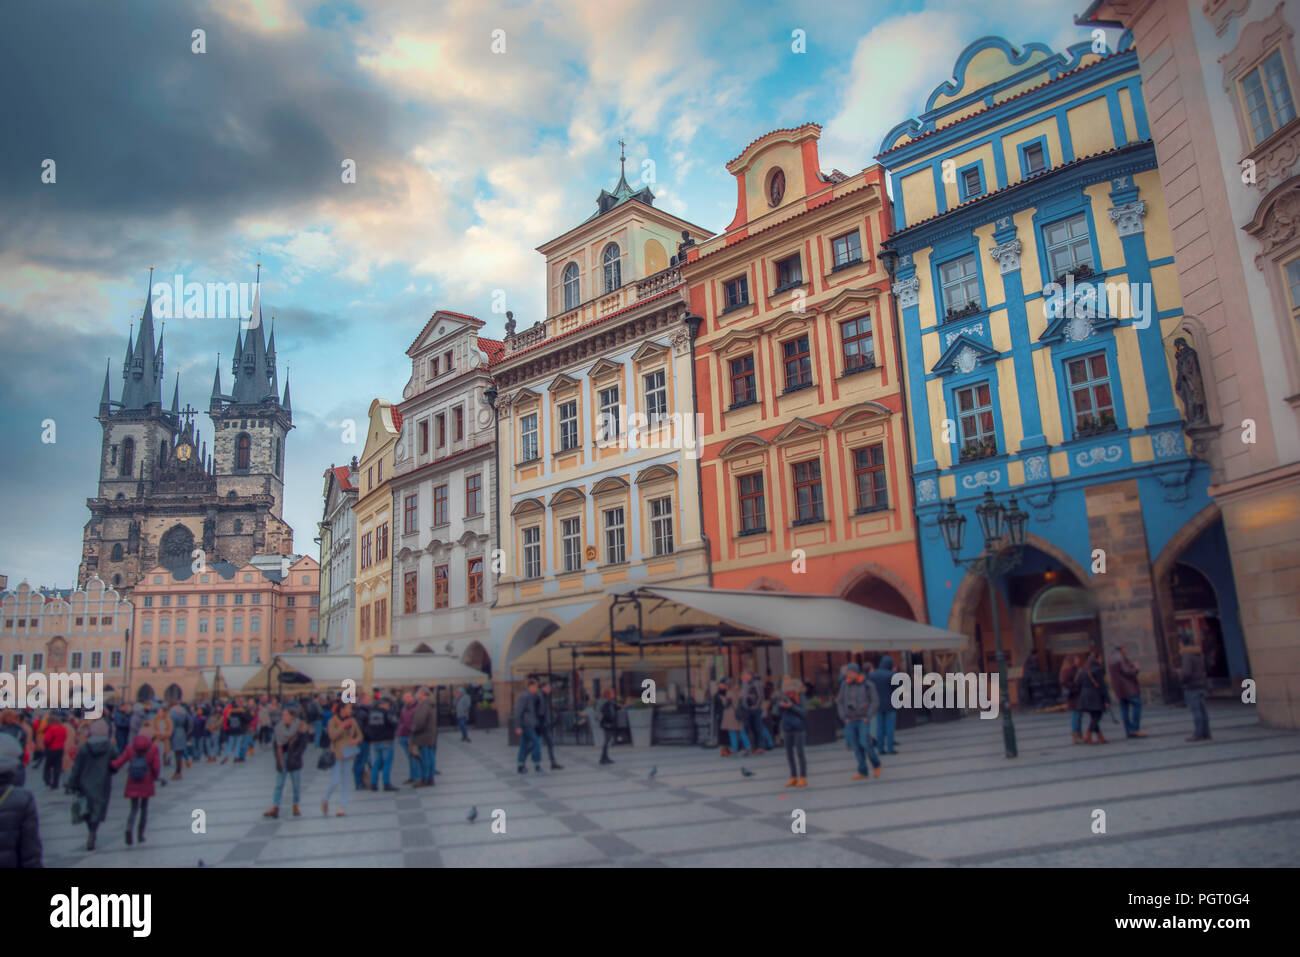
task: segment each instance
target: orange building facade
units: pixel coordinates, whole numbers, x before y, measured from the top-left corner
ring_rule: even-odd
[[[702,415],[702,492],[715,586],[830,594],[915,620],[926,621],[910,489],[899,360],[888,276],[875,254],[887,233],[890,211],[883,170],[875,166],[853,176],[820,172],[817,147],[820,126],[810,125],[771,132],[750,144],[727,168],[737,179],[736,217],[723,234],[687,250],[683,268],[692,312],[702,319],[694,350],[699,411]]]

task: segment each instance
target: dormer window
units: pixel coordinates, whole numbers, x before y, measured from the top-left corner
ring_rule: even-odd
[[[580,288],[579,269],[577,263],[570,263],[565,268],[563,274],[563,293],[564,311],[568,311],[577,307],[580,301]]]
[[[605,293],[616,291],[621,285],[621,253],[617,243],[610,243],[605,248],[602,255],[602,262]]]

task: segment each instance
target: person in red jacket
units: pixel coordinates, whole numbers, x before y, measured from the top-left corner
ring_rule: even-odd
[[[50,716],[50,723],[45,731],[44,740],[45,755],[44,766],[44,782],[50,790],[58,790],[63,769],[64,750],[68,740],[68,728],[62,722],[58,714],[53,711]]]
[[[140,843],[144,843],[149,799],[155,795],[155,784],[161,773],[161,759],[158,747],[147,735],[138,734],[131,747],[112,762],[111,767],[114,772],[127,764],[128,770],[124,794],[131,802],[125,835],[126,844],[130,846],[133,842],[133,829],[138,813],[139,819],[137,838]]]

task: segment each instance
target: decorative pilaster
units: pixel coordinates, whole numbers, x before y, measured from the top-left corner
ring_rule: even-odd
[[[919,305],[919,278],[914,275],[907,278],[896,281],[893,286],[893,292],[898,298],[899,305],[903,309]]]
[[[1108,212],[1110,220],[1116,225],[1119,237],[1123,238],[1144,233],[1144,225],[1143,220],[1147,211],[1147,203],[1143,200],[1136,200],[1111,207]]]
[[[1000,274],[1004,275],[1019,270],[1021,266],[1022,242],[1016,237],[1006,242],[993,246],[989,251],[990,257],[999,264]]]

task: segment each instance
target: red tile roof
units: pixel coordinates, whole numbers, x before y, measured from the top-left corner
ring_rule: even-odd
[[[400,434],[403,416],[400,408],[396,405],[391,405],[390,408],[394,426],[394,427]]]
[[[489,367],[499,362],[504,354],[504,343],[501,341],[490,339],[483,337],[477,337],[478,346],[487,354],[489,362]]]
[[[1117,51],[1102,57],[1092,63],[1086,64],[1068,72],[1062,73],[1035,86],[983,108],[962,116],[943,126],[936,125],[934,129],[918,135],[909,140],[875,155],[875,159],[879,159],[896,151],[910,146],[923,139],[951,129],[968,120],[1004,106],[1018,99],[1059,81],[1099,65],[1109,59],[1121,54]]]
[[[810,125],[816,127],[819,132],[822,128],[820,125],[815,123],[810,122],[802,124],[798,127],[775,129],[761,135],[753,140],[742,149],[739,154],[725,165],[728,166],[736,162],[750,149],[755,145],[764,139],[778,133],[790,133],[797,132],[805,127]]]
[[[342,467],[333,467],[332,470],[341,489],[346,491],[355,489],[350,480],[350,471],[348,467],[344,466]]]

